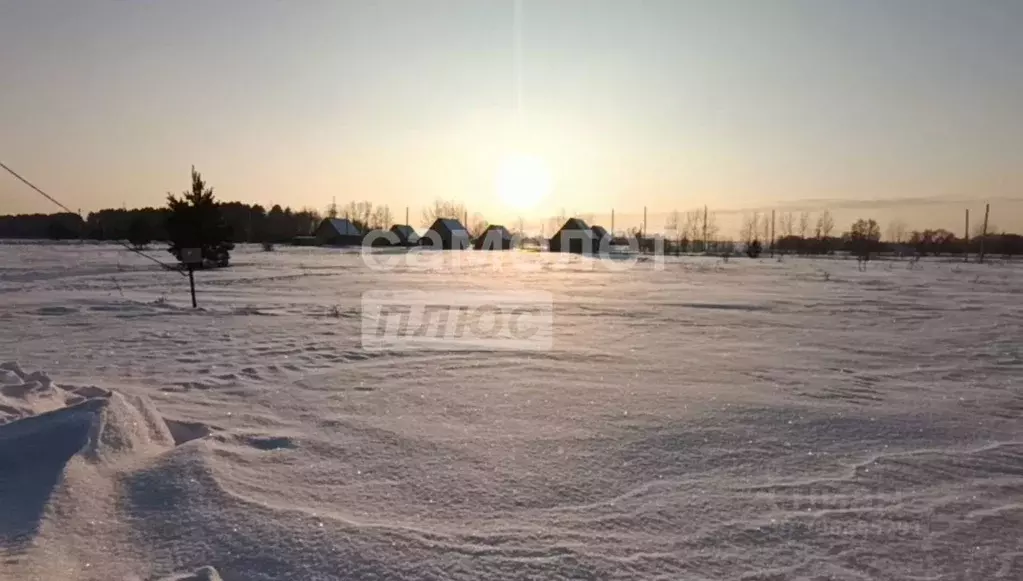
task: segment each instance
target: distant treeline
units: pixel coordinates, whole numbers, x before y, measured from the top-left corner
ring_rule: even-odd
[[[849,231],[839,236],[831,236],[826,233],[833,228],[827,215],[823,228],[819,225],[811,235],[782,234],[774,242],[773,251],[786,254],[819,255],[837,252],[911,254],[923,256],[961,255],[966,252],[977,254],[983,249],[986,254],[1008,256],[1023,255],[1023,236],[1010,233],[991,234],[964,239],[947,230],[935,229],[893,233],[901,241],[882,241],[879,225],[874,220],[858,220]],[[138,245],[167,240],[168,208],[144,208],[140,209],[108,209],[90,213],[85,219],[74,213],[38,214],[0,216],[0,238],[17,239],[54,239],[124,240]],[[218,205],[229,230],[232,242],[284,242],[300,236],[310,236],[324,217],[312,209],[294,210],[275,205],[268,211],[261,206],[231,202]],[[385,227],[392,221],[387,206],[374,207],[367,201],[338,209],[335,205],[328,209],[328,215],[349,217],[362,228]],[[699,238],[699,220],[694,228],[680,230],[681,236],[666,239],[668,252],[730,252],[734,250],[733,242],[709,239],[706,248]],[[766,221],[759,221],[755,216],[748,220],[740,237],[747,245],[760,239],[764,253],[772,250]],[[788,226],[783,220],[783,232],[795,230],[790,220]],[[424,219],[442,215],[440,209]],[[809,229],[804,225],[799,230]]]
[[[90,213],[84,220],[77,214],[67,213],[0,216],[0,238],[62,240],[67,239],[124,240],[139,244],[167,240],[167,220],[170,213],[167,208],[147,208],[138,209],[108,209]],[[323,218],[316,211],[307,209],[296,211],[275,205],[268,212],[260,205],[249,205],[237,202],[219,204],[221,213],[230,230],[232,242],[283,242],[298,236],[309,236]]]
[[[982,250],[982,239],[984,252],[993,255],[1023,255],[1023,236],[1016,234],[990,234],[985,237],[976,236],[966,240],[950,234],[941,234],[943,230],[927,230],[920,232],[914,232],[909,240],[901,243],[876,240],[869,240],[858,239],[848,234],[841,237],[819,238],[805,238],[793,235],[780,238],[776,241],[776,250],[783,253],[813,255],[837,252],[860,252],[865,248],[874,253],[909,254],[924,256],[962,255],[965,251],[975,255]]]

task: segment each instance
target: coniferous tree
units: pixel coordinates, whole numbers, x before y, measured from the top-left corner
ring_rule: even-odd
[[[145,217],[140,215],[135,217],[130,224],[127,238],[129,243],[134,247],[138,249],[143,248],[152,242],[152,236],[150,226]]]
[[[184,192],[180,198],[168,193],[168,205],[170,212],[167,222],[167,228],[170,245],[168,251],[180,261],[182,257],[182,250],[189,248],[201,248],[203,261],[202,266],[227,266],[229,262],[229,252],[235,247],[231,241],[231,231],[225,222],[211,188],[207,188],[200,174],[192,167],[192,190]]]
[[[754,239],[747,247],[747,255],[751,258],[757,258],[761,255],[762,251],[762,244],[758,239]]]

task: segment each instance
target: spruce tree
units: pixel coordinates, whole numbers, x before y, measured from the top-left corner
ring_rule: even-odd
[[[235,247],[231,241],[231,232],[222,215],[218,203],[214,197],[212,188],[207,188],[200,174],[193,166],[191,171],[192,179],[192,190],[183,192],[180,198],[168,193],[168,205],[170,212],[167,222],[168,237],[170,244],[168,251],[180,261],[182,257],[182,250],[189,248],[200,248],[202,253],[202,267],[213,266],[223,267],[229,264],[229,252]]]

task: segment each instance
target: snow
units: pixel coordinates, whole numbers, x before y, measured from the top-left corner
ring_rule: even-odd
[[[1023,266],[1017,263],[965,264],[941,260],[873,261],[860,273],[855,260],[682,258],[610,265],[590,258],[539,253],[437,252],[386,257],[393,269],[369,268],[356,252],[312,248],[236,249],[229,269],[197,272],[199,310],[191,310],[186,279],[117,247],[96,245],[0,245],[0,362],[0,431],[0,580],[99,579],[604,580],[1023,579],[1023,390]],[[439,292],[539,290],[555,295],[553,349],[365,352],[360,343],[361,293],[391,288]]]

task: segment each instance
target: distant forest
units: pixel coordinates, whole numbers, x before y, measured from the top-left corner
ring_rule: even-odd
[[[41,239],[64,240],[68,239],[123,240],[141,244],[168,239],[166,225],[170,209],[148,207],[140,209],[107,209],[89,213],[84,220],[79,214],[67,213],[0,216],[0,238],[19,239]],[[233,242],[284,242],[299,236],[309,236],[323,219],[317,211],[306,209],[295,211],[275,205],[268,211],[259,205],[249,205],[237,202],[219,204],[222,216],[230,229]]]

